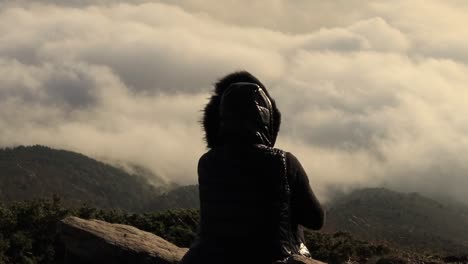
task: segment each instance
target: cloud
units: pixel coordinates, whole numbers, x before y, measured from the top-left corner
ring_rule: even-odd
[[[463,106],[467,94],[464,85],[468,80],[462,75],[468,68],[464,65],[447,60],[430,59],[417,61],[399,55],[370,52],[359,52],[358,54],[314,53],[301,54],[300,66],[294,67],[297,71],[292,75],[295,80],[301,79],[305,82],[288,84],[294,92],[289,93],[290,107],[286,107],[285,115],[294,117],[285,120],[284,125],[290,135],[284,143],[290,148],[299,150],[300,156],[305,162],[308,171],[319,172],[314,180],[322,187],[333,182],[350,186],[370,186],[384,185],[401,190],[410,191],[416,190],[442,194],[449,193],[461,199],[464,195],[466,163],[460,153],[465,153],[468,149],[466,138],[466,110]],[[447,71],[452,73],[452,77],[446,76]],[[287,90],[279,96],[286,97]],[[328,65],[322,65],[322,61],[327,61]]]
[[[171,1],[104,0],[100,1],[49,1],[0,1],[0,128],[0,145],[41,144],[78,151],[102,159],[142,164],[162,176],[177,182],[194,183],[198,158],[205,150],[199,119],[214,80],[234,70],[247,69],[264,81],[277,101],[284,116],[278,146],[294,153],[309,173],[313,187],[321,197],[326,197],[329,186],[336,185],[352,188],[360,186],[388,186],[399,190],[449,194],[462,200],[467,198],[463,187],[468,185],[464,157],[468,155],[468,111],[465,105],[468,62],[464,27],[468,5],[459,1],[375,1],[364,4],[359,1],[212,1],[187,0]]]

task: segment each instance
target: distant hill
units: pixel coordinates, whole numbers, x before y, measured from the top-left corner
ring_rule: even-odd
[[[400,193],[381,188],[369,188],[356,191],[338,198],[330,203],[327,215],[327,222],[324,230],[332,232],[338,230],[348,231],[359,238],[372,241],[385,241],[395,246],[415,249],[420,251],[427,249],[456,254],[468,254],[468,216],[465,212],[466,208],[460,205],[442,203],[422,196],[416,193]]]
[[[128,211],[140,212],[157,211],[175,208],[199,208],[198,186],[178,186],[164,181],[145,169],[134,165],[129,168],[117,168],[78,153],[41,146],[0,149],[0,202],[7,203],[29,199],[49,197],[53,194],[60,196],[65,204],[75,206],[86,202],[93,206],[101,208],[118,208]],[[419,250],[440,251],[441,253],[468,254],[468,206],[445,199],[430,199],[416,193],[404,194],[381,188],[368,188],[354,191],[348,194],[340,194],[327,205],[327,222],[323,230],[327,232],[346,231],[361,239],[386,243],[399,247]]]
[[[200,206],[199,197],[198,185],[190,185],[188,186],[181,186],[173,188],[173,189],[163,193],[157,197],[157,199],[149,206],[152,210],[159,211],[170,209],[178,208],[193,209],[199,209]]]
[[[339,231],[346,231],[360,239],[388,244],[393,247],[418,251],[439,252],[443,254],[468,254],[468,217],[466,205],[445,199],[440,201],[428,198],[416,193],[401,193],[382,188],[367,188],[356,190],[347,194],[341,194],[326,205],[327,211],[326,227],[322,228],[324,232],[333,233]],[[193,185],[176,188],[158,198],[155,209],[160,210],[171,208],[199,208],[198,186]]]
[[[74,152],[62,150],[58,150],[43,146],[35,146],[25,147],[21,146],[13,148],[0,149],[0,201],[9,202],[36,198],[49,197],[53,194],[57,194],[69,205],[76,205],[87,202],[91,205],[103,208],[119,208],[131,211],[142,211],[154,206],[155,202],[164,189],[164,185],[158,187],[148,183],[147,175],[130,174],[123,170]],[[162,180],[155,179],[153,174],[153,182],[162,182]],[[141,172],[143,169],[137,167],[136,173]]]

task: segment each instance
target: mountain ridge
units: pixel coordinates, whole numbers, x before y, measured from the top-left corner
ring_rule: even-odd
[[[436,249],[441,252],[460,253],[468,253],[468,216],[463,212],[463,208],[458,208],[423,196],[417,193],[401,193],[383,188],[369,188],[356,190],[332,202],[327,211],[328,220],[323,231],[331,232],[341,230],[349,232],[361,239],[372,241],[388,241],[392,246],[410,248],[417,250]]]
[[[119,208],[134,211],[144,210],[151,204],[154,199],[164,191],[164,186],[155,187],[143,176],[136,174],[131,174],[124,170],[91,158],[80,153],[64,150],[60,150],[38,145],[0,149],[0,201],[10,202],[44,197],[56,194],[64,198],[65,202],[70,205],[77,205],[87,202],[92,203],[96,206],[104,208]]]
[[[131,174],[122,169],[98,161],[79,153],[62,150],[55,150],[48,147],[36,146],[0,149],[0,201],[9,202],[48,197],[54,193],[60,196],[66,205],[80,205],[87,201],[92,206],[103,208],[115,208],[133,212],[159,211],[176,208],[199,208],[198,185],[180,186],[173,184],[157,187],[151,184],[143,175]],[[402,193],[382,188],[364,188],[334,196],[333,200],[325,205],[327,212],[327,221],[323,231],[328,232],[346,231],[361,239],[370,241],[383,242],[399,247],[423,251],[427,249],[432,251],[468,254],[468,211],[465,205],[448,200],[429,198],[417,193]]]

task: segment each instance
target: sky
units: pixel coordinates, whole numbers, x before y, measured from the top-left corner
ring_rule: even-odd
[[[112,163],[131,163],[145,166],[161,177],[182,184],[197,183],[196,168],[199,156],[207,151],[199,121],[215,80],[236,70],[247,70],[259,78],[274,97],[283,116],[282,125],[276,147],[292,152],[301,162],[308,174],[312,187],[320,198],[326,199],[332,187],[346,189],[382,186],[401,191],[442,194],[468,202],[468,106],[468,15],[468,2],[459,0],[402,0],[386,1],[338,0],[334,1],[304,0],[291,1],[283,0],[168,0],[156,1],[134,0],[68,0],[18,1],[0,0],[0,147],[38,144],[76,151]]]

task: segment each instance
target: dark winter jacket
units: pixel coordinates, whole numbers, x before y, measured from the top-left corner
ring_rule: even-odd
[[[207,143],[210,150],[201,157],[198,166],[201,210],[201,217],[199,237],[181,263],[270,263],[276,260],[284,259],[292,254],[308,254],[303,242],[302,226],[313,229],[320,229],[324,221],[324,213],[310,186],[306,173],[297,159],[290,153],[273,148],[280,126],[280,114],[274,101],[260,82],[248,72],[236,72],[225,77],[216,84],[214,94],[206,107],[203,121]]]

